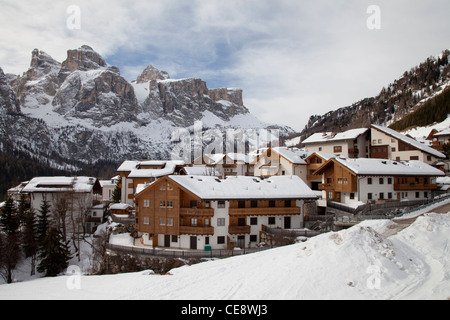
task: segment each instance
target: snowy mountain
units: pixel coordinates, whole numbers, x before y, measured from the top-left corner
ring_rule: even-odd
[[[29,69],[20,76],[0,73],[0,106],[3,134],[1,138],[2,151],[18,150],[53,167],[71,170],[82,169],[85,165],[101,161],[119,162],[128,159],[151,159],[168,158],[171,147],[171,133],[177,129],[192,127],[196,121],[202,120],[204,127],[255,129],[270,127],[252,115],[243,103],[241,89],[227,88],[209,89],[201,79],[170,79],[169,74],[150,65],[131,83],[122,77],[118,68],[109,64],[89,46],[85,45],[78,49],[68,50],[66,60],[60,63],[41,50],[33,50]],[[281,135],[294,133],[290,127],[274,126],[281,129]]]
[[[375,124],[388,126],[410,114],[420,108],[424,103],[441,94],[450,86],[450,50],[446,50],[436,56],[430,57],[425,61],[405,72],[401,77],[382,89],[377,96],[366,98],[351,105],[334,110],[322,115],[312,115],[304,129],[300,134],[294,134],[290,138],[300,137],[300,139],[293,140],[289,143],[295,143],[299,140],[302,141],[313,134],[319,132],[341,132],[350,129],[363,127],[367,127],[371,124]]]

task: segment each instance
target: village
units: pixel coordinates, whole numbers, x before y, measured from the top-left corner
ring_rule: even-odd
[[[18,201],[21,197],[29,207],[38,210],[44,199],[49,203],[51,212],[57,212],[63,200],[70,199],[71,210],[79,216],[71,220],[78,222],[65,232],[92,234],[108,219],[134,226],[134,247],[207,252],[218,250],[247,249],[286,244],[285,238],[308,237],[332,230],[349,227],[365,219],[391,218],[402,214],[406,208],[427,204],[446,194],[450,186],[446,176],[450,169],[441,147],[449,141],[450,133],[434,131],[430,133],[428,145],[385,127],[373,125],[369,128],[360,128],[338,133],[316,133],[304,140],[305,148],[283,147],[266,147],[248,153],[206,154],[192,163],[181,160],[126,160],[117,169],[117,175],[108,180],[101,180],[94,177],[36,177],[9,190],[7,195]]]

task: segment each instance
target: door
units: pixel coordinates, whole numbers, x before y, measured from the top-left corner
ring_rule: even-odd
[[[245,236],[238,236],[237,245],[239,248],[244,249],[245,247]]]
[[[197,250],[197,237],[195,236],[191,236],[190,239],[190,249]]]
[[[284,229],[290,229],[291,227],[291,217],[284,217]]]
[[[165,235],[164,238],[164,247],[170,247],[170,235]]]

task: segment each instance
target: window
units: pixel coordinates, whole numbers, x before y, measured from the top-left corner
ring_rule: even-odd
[[[373,198],[372,193],[368,193],[368,197],[367,195],[368,200],[372,200],[372,196]]]
[[[144,217],[143,219],[143,223],[146,225],[150,224],[149,223],[149,217]]]
[[[257,200],[251,200],[251,208],[257,208]]]
[[[396,148],[394,147],[392,147],[391,150],[392,152],[396,152]]]
[[[420,192],[415,192],[415,196],[416,198],[420,198]]]
[[[269,200],[269,207],[275,207],[275,200]]]
[[[376,139],[373,139],[372,144],[376,145],[374,144],[376,144]]]
[[[218,208],[225,208],[225,201],[218,201]]]
[[[342,152],[342,146],[335,146],[334,145],[333,150],[335,153],[340,152]]]
[[[291,200],[285,200],[285,207],[291,207]]]
[[[173,219],[171,218],[167,218],[166,223],[167,226],[173,226]]]
[[[166,184],[165,183],[161,185],[160,190],[166,190]]]
[[[220,226],[225,226],[225,218],[218,218],[217,221],[217,225]]]
[[[368,178],[367,182],[370,186],[372,183],[372,178]]]
[[[165,218],[160,218],[160,225],[165,225]]]
[[[150,200],[144,200],[144,207],[149,207],[150,205]]]
[[[427,198],[428,198],[428,192],[424,192],[424,197]]]
[[[338,178],[338,184],[342,184],[342,178]]]
[[[209,245],[210,244],[209,241],[209,236],[206,236],[205,239],[205,245]]]
[[[210,226],[210,222],[209,218],[206,218],[205,221],[205,227],[209,227]]]
[[[217,239],[217,244],[225,244],[225,236],[218,236]]]
[[[379,199],[384,199],[384,193],[382,192],[380,192],[379,197]]]
[[[210,208],[210,201],[205,201],[205,208]]]
[[[379,178],[379,184],[384,184],[384,178]]]
[[[348,179],[347,178],[343,178],[343,184],[348,184]]]
[[[197,226],[197,222],[198,222],[197,218],[191,218],[191,226]]]
[[[239,200],[238,203],[238,208],[245,208],[245,200]]]
[[[165,201],[161,200],[160,203],[160,208],[164,208],[165,206]]]
[[[167,207],[169,208],[173,208],[173,201],[167,201]]]
[[[331,184],[332,182],[332,178],[327,178],[327,184]]]
[[[350,193],[350,199],[353,200],[355,199],[355,193]]]
[[[410,160],[419,160],[419,157],[417,156],[410,156]]]
[[[167,190],[173,191],[171,190],[173,190],[173,186],[169,184],[167,184]]]
[[[382,144],[382,139],[378,139],[378,144]]]
[[[271,225],[275,224],[275,217],[269,217],[268,220],[268,224]]]
[[[392,192],[389,192],[388,195],[388,199],[392,199]]]
[[[322,151],[322,147],[319,147],[319,152]]]
[[[388,184],[392,184],[392,178],[388,178],[387,181]]]
[[[427,161],[431,161],[432,159],[432,158],[429,154],[427,157]]]
[[[257,242],[257,235],[250,235],[250,242]]]
[[[178,236],[176,235],[172,235],[171,237],[171,241],[175,243],[179,242],[178,241]]]
[[[250,220],[250,225],[257,225],[257,219],[258,221],[257,217],[251,217]]]

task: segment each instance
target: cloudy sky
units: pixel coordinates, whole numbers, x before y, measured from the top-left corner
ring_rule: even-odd
[[[244,89],[244,104],[263,121],[289,125],[298,130],[302,129],[311,115],[324,113],[353,103],[366,97],[377,95],[382,88],[428,57],[450,48],[450,0],[306,0],[150,0],[145,1],[87,0],[53,1],[41,0],[0,0],[0,65],[6,73],[20,74],[28,69],[31,57],[31,51],[35,48],[45,51],[58,61],[66,59],[66,51],[87,44],[102,55],[109,64],[118,66],[127,80],[133,80],[149,64],[168,72],[172,78],[198,77],[204,80],[209,88],[224,87],[238,87]],[[367,10],[376,5],[379,11]]]

